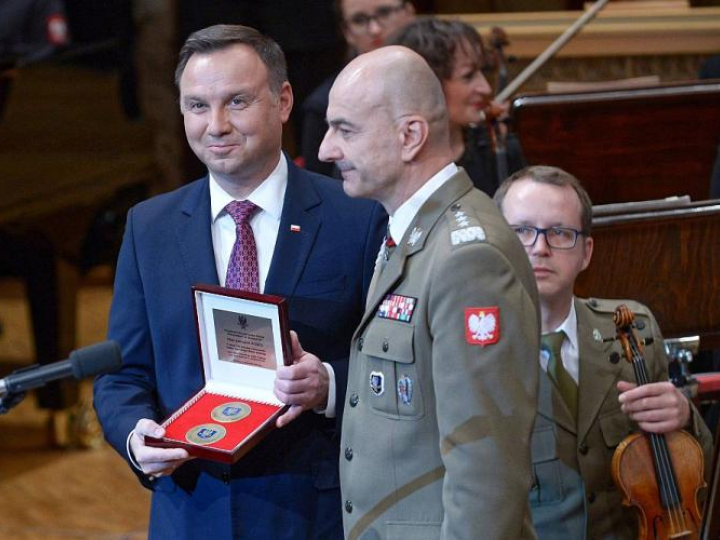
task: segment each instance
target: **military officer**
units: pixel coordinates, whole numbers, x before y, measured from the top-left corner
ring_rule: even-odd
[[[440,83],[422,58],[405,47],[392,46],[358,56],[341,72],[331,91],[327,116],[329,127],[318,153],[321,160],[334,162],[342,174],[344,190],[351,196],[379,200],[390,216],[388,235],[377,261],[366,310],[352,341],[349,380],[342,427],[341,474],[346,538],[393,538],[514,539],[533,538],[526,492],[531,486],[529,439],[535,414],[538,377],[539,323],[535,282],[521,245],[488,197],[474,188],[469,176],[455,165],[449,143],[447,111]]]
[[[495,194],[495,200],[525,247],[537,282],[541,308],[543,341],[548,346],[540,358],[541,371],[538,413],[532,437],[532,455],[535,480],[530,493],[533,522],[540,539],[634,539],[638,538],[637,519],[631,510],[621,504],[622,494],[615,488],[611,474],[611,460],[617,444],[638,427],[646,432],[665,433],[685,428],[697,437],[708,459],[711,454],[712,439],[703,421],[684,395],[669,380],[662,336],[654,317],[646,306],[627,300],[580,299],[573,296],[574,279],[590,264],[593,247],[591,235],[592,204],[588,195],[575,177],[556,167],[534,166],[518,171],[504,182]],[[632,366],[623,357],[619,342],[614,340],[616,333],[613,314],[619,304],[625,304],[635,313],[639,338],[647,342],[644,353],[651,383],[636,388]],[[553,352],[554,339],[558,348]]]

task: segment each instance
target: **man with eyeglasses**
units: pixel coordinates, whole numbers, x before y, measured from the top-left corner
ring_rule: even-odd
[[[618,443],[638,428],[650,433],[666,433],[685,428],[699,439],[708,460],[712,451],[712,438],[699,415],[684,395],[669,382],[662,336],[655,319],[646,306],[627,300],[579,299],[573,293],[575,279],[590,264],[593,248],[591,233],[592,204],[588,195],[575,177],[557,167],[533,166],[517,172],[502,183],[494,198],[511,227],[516,232],[530,259],[539,292],[543,336],[540,360],[541,370],[538,409],[531,445],[534,479],[530,500],[534,525],[540,539],[634,539],[638,537],[636,515],[621,503],[622,495],[614,486],[611,475],[611,460]],[[652,382],[641,387],[635,387],[632,366],[624,360],[612,317],[617,305],[627,304],[635,314],[640,337],[646,341],[645,358]]]
[[[342,31],[349,48],[350,57],[377,49],[383,45],[387,37],[413,20],[415,16],[415,9],[412,3],[406,0],[336,0],[335,4]],[[333,164],[320,161],[318,157],[319,148],[328,127],[325,120],[330,90],[337,74],[335,74],[320,85],[303,103],[303,127],[301,152],[306,169],[323,174],[339,176]]]

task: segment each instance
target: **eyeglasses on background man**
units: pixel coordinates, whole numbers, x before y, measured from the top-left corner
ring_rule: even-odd
[[[511,228],[515,231],[523,246],[528,247],[533,246],[537,240],[540,234],[544,235],[548,246],[555,249],[571,249],[575,247],[579,235],[584,235],[585,233],[572,228],[560,227],[539,228],[527,225],[511,225]]]
[[[344,20],[345,25],[352,31],[356,33],[367,33],[372,21],[375,21],[379,26],[384,27],[400,12],[406,10],[406,2],[404,1],[399,4],[391,5],[381,5],[371,14],[359,12]]]

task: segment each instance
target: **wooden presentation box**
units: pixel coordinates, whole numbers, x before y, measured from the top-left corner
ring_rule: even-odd
[[[205,386],[162,424],[166,431],[163,438],[146,438],[146,445],[160,447],[183,447],[193,456],[226,463],[234,463],[265,437],[275,426],[275,420],[289,408],[278,400],[273,391],[277,366],[292,364],[287,308],[285,300],[279,296],[264,295],[206,285],[195,285],[193,289],[200,352],[205,382]]]

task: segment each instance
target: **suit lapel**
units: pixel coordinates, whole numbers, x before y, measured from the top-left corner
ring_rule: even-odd
[[[177,222],[175,227],[176,239],[182,260],[185,267],[190,285],[201,283],[217,285],[219,281],[216,268],[212,241],[210,199],[208,179],[207,177],[193,185],[181,205],[178,212],[169,217]]]
[[[604,342],[595,338],[599,334],[603,338],[612,338],[617,334],[610,318],[595,317],[590,309],[582,302],[576,299],[575,304],[578,322],[579,374],[578,433],[578,440],[582,442],[593,424],[608,393],[616,382],[623,366],[619,363],[613,364],[609,360],[614,341]]]
[[[288,159],[288,181],[277,240],[265,288],[265,292],[288,297],[292,296],[304,269],[321,225],[321,220],[310,210],[322,204],[322,199],[307,175]],[[292,232],[291,225],[299,226],[299,232]]]
[[[382,300],[393,289],[403,276],[407,259],[424,248],[427,239],[440,218],[450,205],[472,189],[473,185],[464,170],[460,170],[436,191],[430,197],[422,206],[406,231],[402,239],[398,244],[381,275],[377,276],[377,270],[373,277],[363,318],[358,328],[358,333],[373,316]]]

